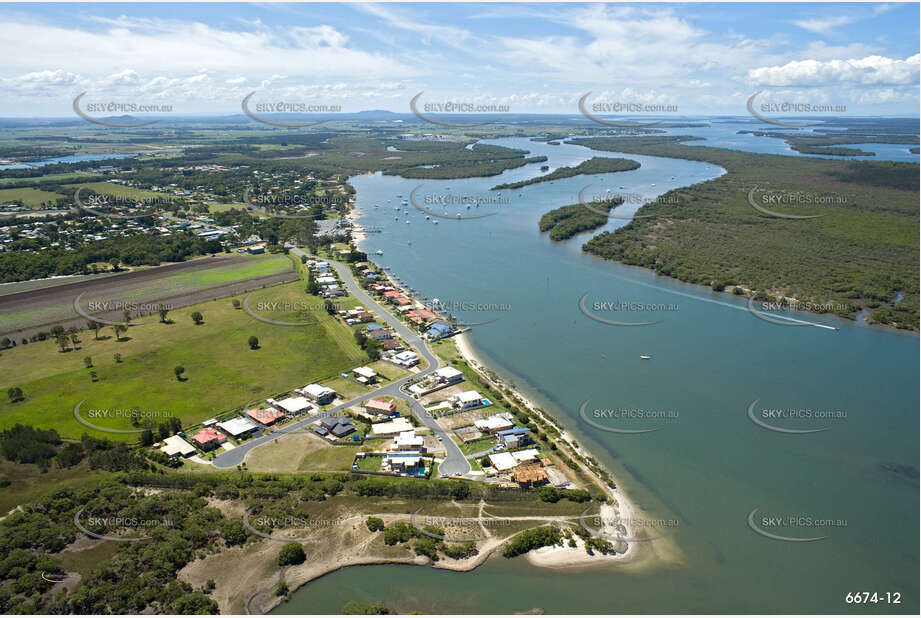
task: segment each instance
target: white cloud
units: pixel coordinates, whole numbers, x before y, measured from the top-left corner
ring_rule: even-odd
[[[919,69],[921,57],[917,54],[904,60],[878,56],[869,56],[857,59],[821,61],[812,59],[799,61],[792,61],[780,66],[761,67],[748,71],[748,79],[757,86],[811,86],[845,84],[874,85],[917,85],[919,81]]]
[[[835,17],[830,17],[806,19],[792,21],[795,25],[801,28],[814,33],[824,35],[841,26],[847,25],[855,22],[857,18],[853,16],[837,16]]]

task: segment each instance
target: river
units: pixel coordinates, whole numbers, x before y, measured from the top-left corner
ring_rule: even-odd
[[[652,198],[669,189],[712,179],[724,171],[706,163],[622,154],[643,164],[630,172],[567,179],[501,192],[507,203],[448,207],[449,215],[494,214],[481,219],[440,219],[437,225],[412,205],[396,210],[418,185],[417,201],[436,195],[488,197],[491,186],[539,175],[539,163],[488,178],[421,181],[377,174],[353,177],[361,225],[382,230],[368,235],[361,245],[378,262],[426,297],[437,298],[463,321],[490,323],[472,328],[471,342],[484,361],[551,412],[608,467],[633,500],[653,516],[677,520],[678,525],[662,532],[673,535],[684,555],[683,563],[647,570],[548,571],[530,567],[524,559],[494,558],[473,572],[463,574],[418,567],[379,566],[351,568],[326,576],[296,591],[276,613],[337,613],[348,600],[382,601],[401,610],[440,613],[507,613],[539,607],[550,613],[746,612],[918,612],[919,337],[806,313],[797,317],[841,329],[780,325],[755,318],[739,299],[582,254],[580,245],[598,231],[555,244],[537,230],[539,216],[554,207],[575,203],[583,186],[593,193],[607,190]],[[575,145],[551,145],[517,138],[489,141],[548,156],[551,169],[603,155]],[[848,605],[844,596],[857,591],[900,593],[901,604]],[[590,319],[579,309],[579,299],[586,294],[589,311],[604,318],[656,324],[623,328]],[[810,542],[779,541],[754,532],[747,519],[757,509],[752,521],[765,533],[792,538],[825,538]],[[794,434],[768,430],[748,418],[750,404],[757,418],[782,429],[824,431]],[[791,415],[822,412],[822,420],[762,416],[763,408]],[[615,433],[607,429],[657,429],[643,434]],[[614,211],[628,213],[639,208],[639,198]],[[615,313],[599,302],[625,303]],[[594,426],[579,418],[583,403]],[[605,410],[632,418],[604,418]],[[648,413],[641,420],[623,410]],[[627,223],[613,218],[606,229]]]

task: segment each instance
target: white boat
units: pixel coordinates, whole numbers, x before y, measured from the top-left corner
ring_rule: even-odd
[[[383,255],[383,251],[379,249],[375,252],[378,255]]]
[[[647,355],[641,355],[640,358],[644,360],[648,360],[651,359],[651,356]]]

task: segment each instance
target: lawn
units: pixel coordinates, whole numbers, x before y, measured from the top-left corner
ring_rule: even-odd
[[[16,403],[0,402],[0,429],[19,422],[41,427],[54,427],[65,437],[79,437],[85,430],[94,433],[74,418],[73,409],[78,402],[85,401],[83,409],[139,409],[153,417],[175,415],[186,425],[196,423],[219,413],[241,407],[248,402],[328,378],[366,361],[351,336],[339,338],[330,335],[331,330],[349,330],[324,314],[305,316],[303,311],[261,311],[260,315],[280,321],[310,321],[313,316],[321,320],[319,324],[289,327],[263,322],[232,306],[230,297],[175,310],[169,314],[173,324],[153,322],[131,327],[122,341],[116,341],[109,326],[103,330],[105,337],[95,341],[92,333],[81,332],[79,350],[62,353],[52,341],[41,342],[6,350],[0,358],[1,387],[22,387],[26,400]],[[271,302],[303,303],[313,307],[323,300],[305,295],[300,281],[253,292],[249,307]],[[131,429],[129,418],[121,416],[94,423],[112,428]],[[197,310],[204,316],[204,323],[196,327],[189,316]],[[183,381],[177,380],[172,369],[181,364],[185,369]],[[259,341],[258,349],[250,349],[248,338],[255,335]],[[90,356],[94,365],[91,370],[84,367],[83,359]],[[131,435],[101,434],[133,441]],[[121,354],[121,363],[114,362],[114,353]],[[90,371],[97,373],[97,382],[91,379]]]
[[[368,455],[363,458],[358,460],[357,465],[359,470],[369,472],[373,472],[380,471],[383,459],[383,456],[379,455]]]
[[[480,439],[472,442],[458,444],[459,448],[465,455],[469,455],[487,450],[496,445],[496,438],[494,437]]]
[[[61,194],[28,187],[21,187],[10,189],[0,189],[0,203],[4,204],[8,203],[19,202],[28,207],[41,206],[53,207],[56,203],[58,199],[68,197],[65,195]]]

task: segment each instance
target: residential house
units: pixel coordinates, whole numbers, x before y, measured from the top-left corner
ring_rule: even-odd
[[[171,457],[187,457],[196,453],[195,447],[190,444],[180,436],[174,435],[163,440],[163,444],[159,449]]]
[[[358,382],[364,385],[369,385],[377,382],[377,372],[367,366],[364,366],[353,369],[353,375]]]
[[[394,452],[387,455],[382,461],[381,469],[403,475],[419,475],[424,474],[425,466],[421,453],[415,452]]]
[[[387,449],[391,451],[404,451],[409,450],[423,452],[425,451],[424,442],[424,437],[416,435],[414,430],[401,432],[395,436],[392,443]]]
[[[447,366],[438,369],[432,374],[435,381],[440,384],[448,385],[461,382],[464,380],[463,373],[454,367]]]
[[[410,431],[414,428],[408,419],[402,417],[398,417],[392,420],[380,423],[376,423],[372,425],[372,434],[376,437],[391,437],[405,431]]]
[[[454,406],[463,410],[468,410],[477,408],[483,406],[483,397],[476,391],[471,390],[459,393],[449,398]]]
[[[414,366],[420,362],[418,356],[415,352],[408,350],[400,352],[393,355],[390,360],[395,363],[403,367],[408,368]]]
[[[337,394],[333,389],[314,383],[315,384],[310,384],[302,388],[301,391],[306,398],[320,405],[325,405],[331,403],[335,398]]]
[[[221,429],[224,433],[235,438],[243,437],[261,428],[250,419],[243,417],[236,417],[234,418],[217,424],[217,427]]]
[[[191,437],[191,440],[199,445],[202,450],[207,451],[213,450],[226,441],[227,438],[223,434],[212,428],[208,427],[200,431]]]
[[[340,416],[336,417],[327,417],[320,420],[318,426],[325,430],[326,434],[320,434],[332,439],[339,438],[354,433],[356,429],[348,417]]]
[[[502,431],[514,428],[514,424],[509,413],[496,414],[485,419],[479,419],[474,422],[475,427],[482,432],[487,434],[494,435]]]
[[[394,402],[377,399],[373,399],[368,401],[364,404],[364,408],[367,413],[372,414],[392,416],[396,413],[396,405]]]
[[[285,417],[284,413],[273,408],[268,408],[264,409],[258,408],[256,409],[251,409],[246,411],[246,415],[260,424],[268,426],[274,425],[277,421]]]
[[[453,329],[449,323],[442,321],[436,321],[425,331],[425,335],[431,340],[435,340],[447,337],[453,334]]]
[[[516,448],[533,443],[530,429],[519,427],[518,427],[497,432],[498,443],[504,445],[508,448]]]

